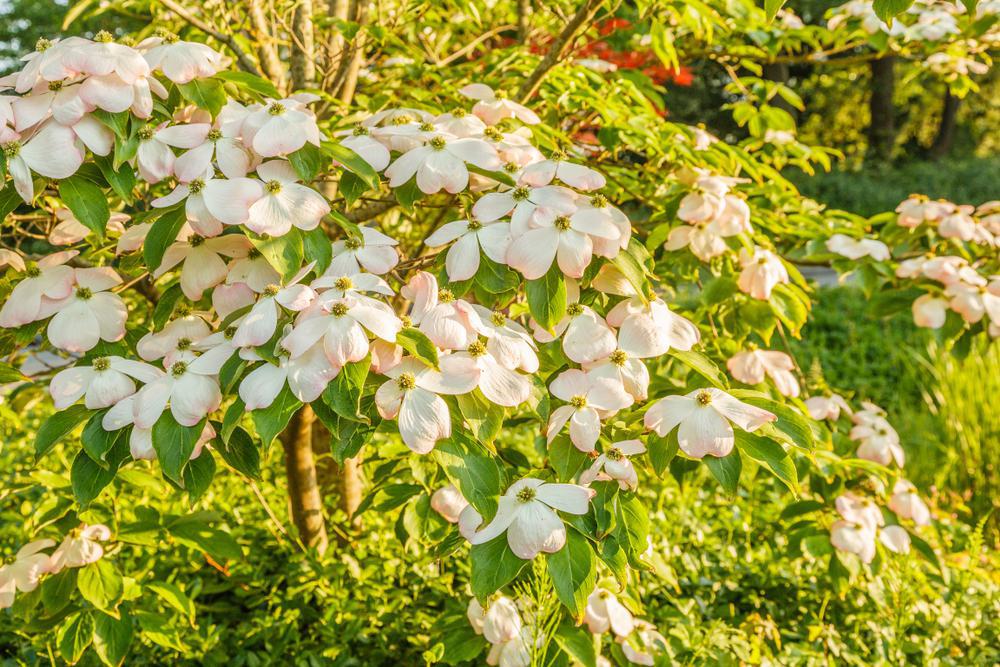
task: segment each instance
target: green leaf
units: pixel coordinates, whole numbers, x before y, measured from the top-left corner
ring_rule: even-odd
[[[216,74],[214,78],[227,82],[235,83],[240,87],[246,89],[266,98],[280,99],[281,95],[273,83],[263,78],[250,73],[236,70],[224,70]]]
[[[297,228],[292,228],[287,234],[277,237],[262,236],[249,231],[247,235],[254,246],[265,258],[272,267],[286,280],[291,278],[302,268],[303,260],[303,244],[301,234]]]
[[[113,113],[105,111],[101,109],[96,109],[90,113],[94,117],[113,132],[119,140],[128,138],[128,125],[130,116],[128,111]]]
[[[402,347],[405,351],[429,367],[437,369],[439,361],[437,348],[426,335],[418,329],[412,327],[408,327],[398,332],[396,338],[396,343]]]
[[[914,0],[874,0],[873,7],[875,14],[883,21],[891,25],[892,19],[896,16],[906,11],[913,4]]]
[[[126,431],[120,431],[113,434],[112,448],[105,453],[106,465],[102,465],[94,461],[86,451],[79,451],[74,459],[71,469],[71,483],[74,495],[78,503],[82,506],[86,506],[96,498],[105,487],[113,481],[122,462],[129,458],[129,446],[125,437],[117,437]]]
[[[361,398],[366,380],[368,376],[371,362],[370,356],[366,356],[363,360],[345,365],[322,393],[323,402],[337,414],[346,419],[365,422],[370,421],[360,412]]]
[[[578,664],[584,667],[597,667],[597,653],[593,636],[583,627],[575,626],[567,621],[563,621],[556,631],[554,638],[557,644],[570,659],[570,664]]]
[[[117,195],[128,203],[132,202],[132,192],[136,183],[135,173],[131,165],[125,164],[116,169],[110,156],[94,156],[94,161],[100,170],[105,179]]]
[[[445,664],[452,665],[464,664],[475,659],[483,652],[487,644],[480,635],[475,632],[467,619],[463,616],[454,620],[443,627],[435,634],[440,640],[439,645],[443,647],[443,652],[438,659]]]
[[[736,444],[740,451],[766,467],[792,491],[797,492],[798,479],[796,469],[791,458],[782,446],[773,440],[737,429],[735,433]]]
[[[265,448],[269,446],[277,435],[285,429],[293,415],[298,411],[302,404],[291,392],[286,384],[271,405],[266,408],[252,411],[251,415],[258,434]]]
[[[506,414],[504,407],[495,404],[487,400],[478,388],[472,392],[456,397],[459,408],[465,420],[478,440],[484,444],[491,445],[501,430]]]
[[[632,286],[641,300],[646,301],[647,283],[645,268],[630,249],[619,253],[610,261],[624,276]],[[639,243],[634,237],[629,243]]]
[[[484,447],[462,432],[453,431],[452,437],[438,444],[433,454],[449,479],[476,510],[484,517],[493,516],[497,508],[496,499],[500,494],[503,481],[503,472],[496,458]]]
[[[180,588],[173,584],[163,581],[155,581],[145,584],[145,589],[156,593],[166,604],[182,614],[190,625],[194,628],[195,622],[195,607],[192,601]]]
[[[777,419],[772,425],[774,431],[785,440],[803,449],[812,450],[815,446],[815,436],[811,420],[789,405],[774,400],[759,392],[752,390],[732,390],[732,395],[749,404],[766,410],[776,415]]]
[[[344,198],[345,202],[350,205],[356,201],[364,194],[370,190],[369,186],[362,178],[351,172],[344,172],[338,183],[337,193]]]
[[[58,643],[60,654],[66,662],[72,665],[78,662],[92,641],[94,624],[90,612],[85,611],[78,614],[59,630]]]
[[[123,664],[133,637],[132,620],[126,610],[122,609],[118,618],[102,613],[95,614],[94,620],[93,646],[98,656],[104,664],[110,667],[116,667]]]
[[[176,483],[183,486],[183,472],[187,464],[204,427],[204,421],[193,427],[185,427],[177,423],[169,410],[165,410],[152,427],[152,444],[164,475]]]
[[[213,446],[227,464],[234,469],[252,479],[260,479],[260,452],[250,436],[244,429],[236,427],[232,431],[228,440],[217,441]]]
[[[332,260],[332,243],[321,225],[312,230],[302,233],[303,248],[304,258],[310,261],[315,261],[314,273],[318,276],[325,272]]]
[[[59,572],[46,577],[42,581],[41,588],[43,605],[47,614],[52,616],[63,609],[71,602],[73,594],[77,589],[78,568],[66,568]]]
[[[677,453],[679,449],[677,431],[673,430],[665,437],[660,437],[653,433],[650,434],[647,441],[647,449],[649,461],[657,475],[662,476]]]
[[[177,87],[183,97],[197,106],[208,111],[215,117],[225,104],[227,99],[222,83],[216,79],[199,78],[185,84],[178,84]]]
[[[146,264],[150,272],[159,267],[166,249],[176,240],[179,233],[186,221],[186,209],[181,206],[167,211],[154,221],[145,238],[143,246],[143,253]]]
[[[537,323],[546,330],[551,331],[566,314],[567,302],[567,293],[564,277],[557,264],[553,263],[546,275],[526,283],[526,289],[529,311]]]
[[[83,598],[99,609],[109,611],[113,611],[122,598],[124,591],[124,583],[122,577],[109,560],[105,558],[89,564],[80,569],[77,582],[78,588]]]
[[[0,384],[29,381],[29,379],[18,370],[9,364],[0,362]]]
[[[715,386],[719,388],[728,388],[728,381],[725,375],[718,366],[712,360],[702,353],[693,350],[683,351],[670,349],[669,354],[680,361],[713,384]]]
[[[99,465],[105,462],[107,453],[111,450],[119,436],[124,433],[126,429],[120,429],[116,431],[105,431],[102,425],[102,419],[108,410],[102,410],[93,414],[85,426],[81,434],[81,442],[86,453]]]
[[[625,552],[629,565],[634,568],[647,569],[647,565],[642,562],[641,558],[648,548],[649,522],[647,509],[640,499],[633,494],[619,494],[616,509],[616,525],[614,533],[618,543]]]
[[[471,587],[473,595],[482,603],[492,594],[515,579],[528,562],[517,557],[509,548],[506,533],[484,544],[474,545],[470,548],[471,571]]]
[[[217,560],[236,559],[241,559],[243,554],[239,544],[226,532],[208,524],[202,515],[188,515],[173,520],[165,526],[175,540],[191,548],[207,553]]]
[[[323,152],[339,163],[347,170],[358,177],[371,189],[378,189],[380,185],[379,174],[362,158],[352,150],[338,143],[330,142],[323,142],[321,146]]]
[[[419,189],[415,177],[401,186],[394,188],[393,192],[395,197],[401,206],[408,212],[413,212],[415,208],[414,204],[422,198],[425,194]]]
[[[720,458],[710,455],[703,458],[702,460],[707,466],[713,475],[720,483],[727,494],[734,495],[737,491],[742,465],[738,451],[733,451],[727,456]]]
[[[807,537],[800,542],[800,548],[803,553],[813,559],[817,559],[830,554],[834,551],[829,535],[825,534],[815,535]]]
[[[467,167],[470,172],[478,174],[499,182],[510,187],[514,187],[517,185],[510,175],[503,171],[493,171],[481,168],[473,164],[469,163]]]
[[[37,432],[34,445],[36,461],[40,459],[47,453],[61,440],[68,435],[85,419],[90,415],[90,411],[83,405],[73,405],[65,410],[54,413],[43,422]]]
[[[587,454],[576,448],[565,434],[556,437],[548,447],[548,463],[556,472],[560,481],[565,482],[572,482],[587,462],[588,458]]]
[[[215,475],[216,465],[210,449],[204,448],[199,456],[188,463],[183,472],[184,487],[192,502],[198,499],[208,490]]]
[[[546,556],[548,571],[557,595],[577,621],[581,618],[587,603],[587,598],[594,589],[596,582],[596,558],[588,540],[576,530],[568,530],[566,543],[562,549]]]
[[[59,182],[59,196],[70,210],[78,221],[102,238],[105,236],[107,225],[110,215],[107,199],[100,187],[80,175],[74,175]]]
[[[324,171],[326,161],[323,154],[319,148],[312,143],[306,142],[300,149],[292,153],[288,154],[287,158],[300,179],[307,184],[312,182],[318,175]]]
[[[786,0],[764,0],[764,5],[766,16],[768,22],[772,21],[778,12],[785,3]]]

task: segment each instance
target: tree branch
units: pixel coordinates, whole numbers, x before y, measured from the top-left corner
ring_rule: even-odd
[[[398,202],[394,200],[387,200],[383,201],[378,201],[345,214],[345,217],[352,222],[359,223],[373,219],[397,206]]]
[[[555,40],[545,56],[522,86],[518,93],[518,97],[522,103],[527,102],[535,93],[546,74],[557,64],[561,61],[571,43],[584,25],[590,23],[600,6],[603,0],[585,0],[576,13],[569,21]]]
[[[252,74],[260,76],[261,72],[253,61],[239,46],[231,35],[220,32],[207,23],[201,20],[192,14],[185,8],[172,0],[159,0],[161,4],[187,23],[224,44],[233,52],[241,69]]]
[[[249,16],[256,33],[255,38],[259,45],[258,48],[259,58],[265,74],[275,86],[284,91],[285,86],[285,71],[273,41],[273,35],[260,0],[249,0]]]

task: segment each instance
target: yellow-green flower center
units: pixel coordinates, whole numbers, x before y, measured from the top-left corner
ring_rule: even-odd
[[[93,370],[100,372],[107,371],[110,367],[110,360],[106,357],[100,357],[93,360],[92,366]]]
[[[192,340],[187,337],[182,337],[178,339],[176,345],[176,349],[183,351],[189,349],[192,344]]]
[[[605,453],[606,459],[613,461],[619,461],[625,458],[623,453],[618,448],[612,447]]]
[[[175,378],[179,378],[185,374],[187,370],[187,364],[184,362],[176,362],[171,366],[170,371],[171,375]]]
[[[336,317],[342,317],[346,315],[348,311],[348,306],[343,303],[335,303],[331,308],[331,314]]]
[[[587,401],[586,396],[582,395],[576,395],[570,398],[570,403],[574,408],[579,409],[584,409],[587,405]]]
[[[339,278],[335,281],[334,286],[337,290],[343,291],[347,291],[353,287],[353,282],[348,276],[344,276]]]
[[[511,195],[515,202],[519,202],[527,200],[530,195],[529,188],[522,186],[515,188]]]
[[[275,195],[281,192],[282,188],[281,182],[276,180],[270,180],[265,184],[265,188],[268,193],[272,195]]]
[[[275,116],[281,115],[285,112],[286,108],[282,103],[278,102],[273,102],[268,107],[267,111],[270,115]]]
[[[702,390],[697,394],[696,398],[697,402],[703,406],[709,405],[712,401],[712,394],[706,390]]]
[[[506,322],[506,315],[502,312],[498,311],[494,311],[491,316],[492,323],[497,327],[504,326]]]
[[[437,151],[445,150],[446,143],[445,138],[437,136],[430,140],[429,144],[431,148]]]
[[[75,293],[77,298],[85,301],[91,299],[93,295],[93,293],[91,289],[87,287],[78,287]]]
[[[195,179],[188,184],[189,192],[196,195],[200,193],[203,189],[205,184],[203,179]]]
[[[454,301],[455,297],[452,291],[446,288],[441,288],[438,293],[438,298],[441,303],[450,303]]]
[[[570,229],[571,222],[569,217],[564,216],[559,216],[554,220],[554,225],[558,230],[563,231]]]
[[[487,351],[486,345],[481,341],[477,340],[469,345],[467,349],[468,353],[473,357],[479,357],[485,355]]]
[[[20,151],[21,147],[20,142],[15,140],[2,145],[2,152],[6,158],[12,158],[18,155]]]
[[[516,495],[516,499],[521,503],[526,503],[531,501],[535,499],[537,495],[536,489],[531,487],[525,487],[518,491]]]
[[[611,353],[609,357],[610,361],[614,364],[618,366],[623,366],[626,362],[628,358],[627,353],[622,350],[618,349]]]
[[[206,138],[211,142],[214,143],[222,139],[223,137],[221,130],[212,128],[208,133]]]
[[[467,226],[468,231],[474,232],[479,230],[483,227],[482,223],[477,220],[472,219],[468,221]]]
[[[567,306],[566,312],[568,316],[572,317],[576,317],[580,315],[584,312],[584,308],[581,304],[577,303],[572,303]]]
[[[273,284],[268,284],[264,289],[263,293],[265,297],[275,297],[280,290],[280,286]]]
[[[403,373],[398,377],[396,381],[398,388],[402,391],[409,391],[416,387],[416,384],[414,375],[409,373]]]
[[[94,36],[94,41],[102,43],[108,43],[113,41],[113,35],[109,32],[105,30],[101,30]]]

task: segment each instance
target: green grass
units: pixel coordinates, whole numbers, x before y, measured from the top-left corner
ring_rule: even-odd
[[[829,206],[866,216],[893,209],[912,193],[922,193],[934,198],[942,198],[959,203],[977,205],[997,198],[997,183],[1000,179],[1000,157],[978,159],[948,160],[937,162],[915,162],[894,166],[870,166],[857,171],[836,171],[811,177],[801,174],[788,174],[803,194]]]

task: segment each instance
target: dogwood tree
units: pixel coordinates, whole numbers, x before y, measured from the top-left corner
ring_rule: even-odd
[[[598,653],[589,633],[613,637],[602,649],[636,664],[654,664],[663,637],[644,620],[635,584],[648,568],[649,506],[643,480],[705,465],[730,495],[760,468],[801,496],[787,516],[804,517],[792,537],[809,556],[829,557],[836,576],[917,545],[931,562],[934,553],[915,532],[930,519],[916,489],[899,475],[903,449],[885,414],[871,404],[856,410],[827,387],[808,386],[787,345],[809,318],[810,288],[791,260],[840,256],[835,265],[885,276],[914,240],[884,233],[888,245],[859,235],[867,221],[802,200],[776,170],[786,163],[824,163],[828,154],[776,139],[788,120],[768,101],[789,89],[734,74],[735,114],[761,141],[736,148],[697,128],[664,121],[636,81],[622,76],[602,102],[588,90],[604,81],[591,64],[557,66],[602,7],[582,2],[533,70],[460,70],[439,89],[372,94],[350,107],[359,78],[355,44],[334,57],[314,49],[311,2],[295,5],[291,80],[277,71],[267,44],[255,60],[204,16],[163,1],[190,36],[157,30],[135,41],[108,33],[43,40],[0,85],[0,212],[12,222],[3,232],[3,380],[20,392],[46,390],[54,408],[36,434],[39,460],[60,444],[74,453],[69,475],[79,526],[60,536],[43,529],[0,570],[0,604],[43,628],[59,627],[62,656],[73,663],[91,646],[106,664],[121,663],[135,634],[156,632],[141,620],[142,587],[165,596],[163,582],[138,583],[103,556],[124,527],[100,498],[117,477],[145,460],[180,493],[199,499],[222,463],[250,480],[258,476],[264,452],[283,435],[292,510],[303,549],[328,549],[310,445],[314,419],[328,431],[334,458],[341,463],[376,457],[387,466],[351,513],[401,511],[401,532],[468,566],[468,615],[441,633],[427,659],[457,662],[479,656],[478,632],[491,644],[490,665],[546,664],[544,655],[596,665]],[[951,324],[956,337],[987,314],[996,335],[998,299],[976,258],[906,258],[895,274],[941,281],[913,306],[919,324]],[[924,229],[935,252],[938,236],[992,247],[994,206],[973,211],[914,198],[901,206],[897,226]],[[162,518],[157,533],[223,560],[243,557],[222,528],[196,515]],[[582,124],[604,115],[612,126],[623,96],[635,115],[594,146],[577,140]],[[675,59],[661,19],[652,18],[652,46],[666,62]],[[678,35],[714,19],[668,4],[682,19]],[[512,432],[535,434],[535,448],[525,452],[507,442]],[[870,25],[869,16],[852,8],[830,23]],[[316,65],[327,57],[338,86],[325,88]],[[766,25],[774,5],[750,7],[752,24]],[[548,591],[562,606],[539,606],[538,590]]]

